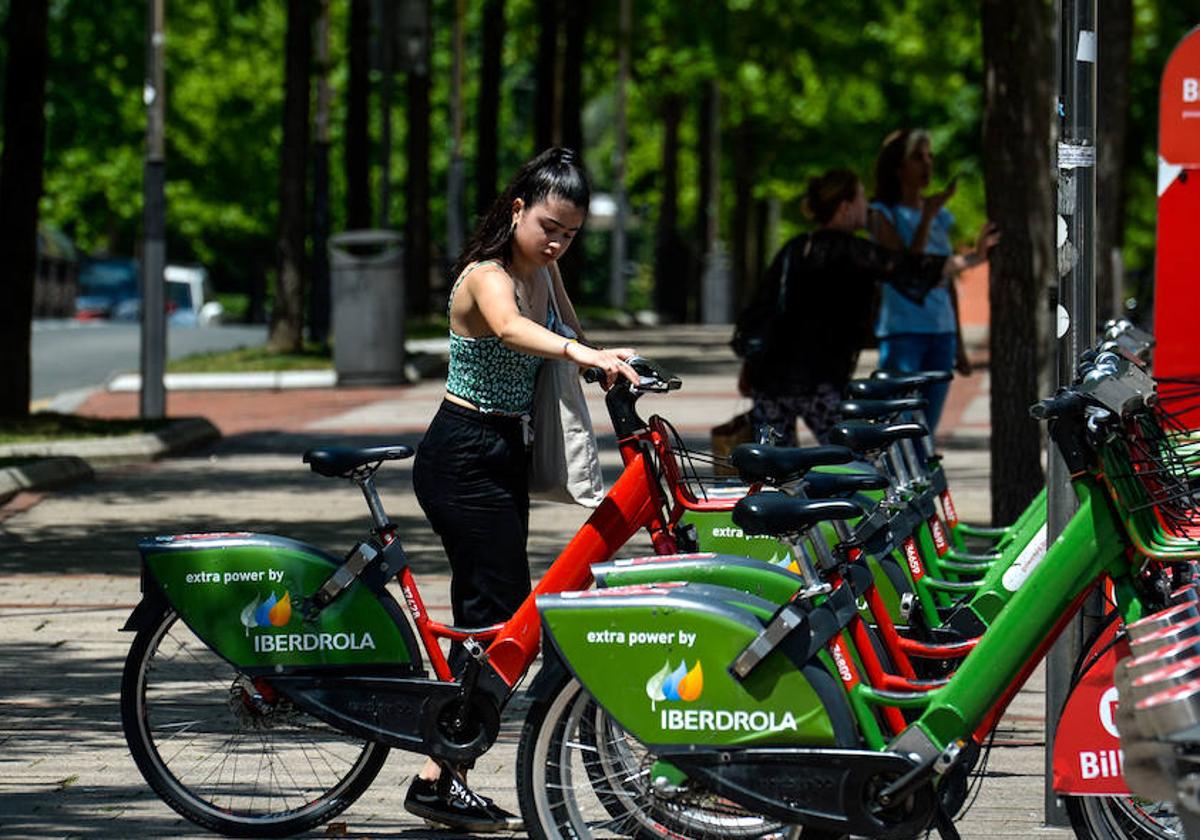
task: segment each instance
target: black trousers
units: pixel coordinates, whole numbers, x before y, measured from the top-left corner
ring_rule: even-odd
[[[461,627],[482,627],[506,621],[529,595],[531,586],[527,549],[529,509],[528,462],[521,422],[518,418],[482,413],[444,400],[418,448],[413,469],[414,488],[420,506],[443,543],[452,571],[451,595],[454,623]],[[451,645],[450,667],[457,674],[466,662],[461,644]]]

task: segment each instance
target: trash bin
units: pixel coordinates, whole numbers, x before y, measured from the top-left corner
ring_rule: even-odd
[[[333,353],[334,365],[340,384],[384,384],[404,381],[404,300],[402,235],[391,230],[356,230],[335,235],[330,240]]]

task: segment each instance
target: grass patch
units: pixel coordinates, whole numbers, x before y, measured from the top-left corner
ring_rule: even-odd
[[[0,421],[0,444],[11,444],[100,437],[117,437],[157,431],[173,421],[166,419],[147,420],[137,419],[107,419],[50,412],[33,413],[28,418],[7,418]]]
[[[198,354],[167,362],[167,373],[194,373],[272,371],[327,369],[332,367],[332,357],[329,349],[313,343],[307,345],[298,353],[275,353],[265,347],[243,348],[229,351]]]

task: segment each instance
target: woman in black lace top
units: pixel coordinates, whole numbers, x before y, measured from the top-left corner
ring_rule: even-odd
[[[823,443],[830,428],[838,421],[836,407],[856,365],[859,350],[870,337],[876,284],[885,281],[917,303],[929,290],[965,268],[983,260],[998,238],[994,232],[985,231],[971,254],[944,257],[888,250],[854,234],[866,226],[868,205],[861,181],[849,170],[832,170],[810,181],[805,207],[820,227],[786,242],[768,269],[754,301],[739,319],[739,332],[756,330],[765,338],[758,353],[748,353],[743,374],[755,403],[750,416],[756,429],[766,423],[776,430],[783,445],[795,445],[795,418],[802,417],[817,439]],[[769,330],[748,322],[768,319],[772,321]],[[786,266],[785,287],[779,287]]]

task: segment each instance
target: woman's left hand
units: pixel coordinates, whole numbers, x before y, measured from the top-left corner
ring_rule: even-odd
[[[627,361],[638,354],[633,348],[608,348],[604,349],[592,348],[577,342],[571,342],[566,349],[566,356],[582,368],[598,368],[604,371],[606,378],[602,385],[606,391],[614,384],[619,376],[623,376],[635,385],[640,384],[640,377]]]

